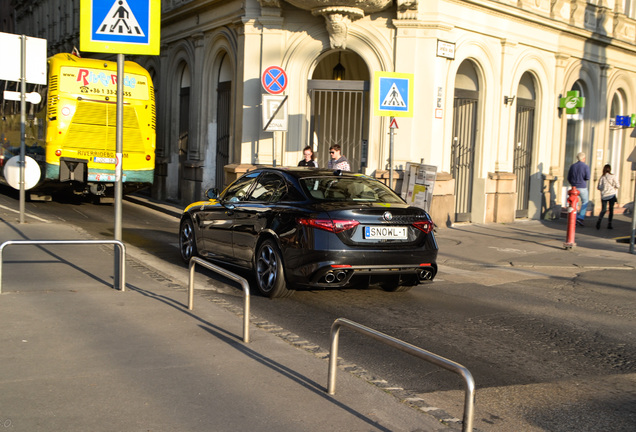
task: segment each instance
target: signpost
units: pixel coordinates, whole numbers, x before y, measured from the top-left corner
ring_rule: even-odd
[[[559,103],[559,108],[565,108],[566,114],[571,115],[577,114],[581,108],[585,107],[585,98],[579,96],[579,91],[569,91],[566,93],[566,97],[560,98]]]
[[[80,0],[80,49],[84,51],[106,53],[149,55],[158,55],[160,51],[160,34],[161,4],[160,0]]]
[[[262,95],[263,117],[264,131],[287,131],[287,122],[288,118],[286,101],[288,97],[281,95]]]
[[[21,83],[21,92],[4,92],[4,98],[11,100],[19,100],[21,115],[20,153],[18,162],[19,172],[19,223],[24,223],[25,205],[25,170],[26,162],[25,158],[26,102],[39,103],[38,99],[32,93],[26,94],[26,84],[29,83],[46,85],[47,81],[46,73],[47,45],[46,40],[42,39],[5,33],[0,33],[0,44],[3,48],[3,53],[9,61],[0,63],[0,80],[16,81]],[[19,61],[11,61],[11,59],[19,59]]]
[[[629,250],[633,255],[634,251],[635,238],[636,230],[636,188],[635,186],[634,194],[634,198],[632,210],[632,221],[630,241],[630,248]],[[630,155],[627,160],[628,162],[632,162],[632,171],[636,170],[636,146]]]
[[[115,240],[122,241],[122,212],[121,207],[122,196],[123,132],[123,114],[124,54],[149,55],[158,55],[160,51],[161,0],[80,0],[80,49],[84,51],[117,54],[116,150],[115,185],[114,207],[115,211],[114,236]],[[115,265],[118,272],[119,251],[115,251]]]
[[[389,170],[389,187],[393,188],[393,160],[394,138],[394,131],[397,127],[397,123],[394,117],[413,117],[413,74],[375,71],[374,76],[374,114],[378,116],[390,116],[390,122]]]
[[[283,93],[286,88],[288,81],[287,76],[285,72],[281,67],[277,66],[270,66],[264,71],[262,75],[261,80],[263,87],[269,94],[276,95]]]
[[[288,83],[288,79],[285,71],[280,66],[269,66],[263,73],[261,77],[261,82],[264,89],[269,95],[262,95],[262,108],[264,131],[268,131],[274,132],[273,141],[273,153],[272,158],[274,168],[276,165],[276,145],[277,137],[275,131],[287,131],[287,108],[286,104],[287,96],[282,94],[285,90]]]

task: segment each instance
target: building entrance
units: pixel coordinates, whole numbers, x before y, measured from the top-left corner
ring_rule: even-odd
[[[216,165],[216,172],[215,185],[220,191],[225,185],[224,167],[229,163],[230,126],[231,102],[231,81],[219,82],[217,90],[217,142]]]
[[[532,161],[532,147],[534,132],[534,124],[535,104],[534,100],[522,99],[517,98],[517,107],[515,133],[515,139],[513,171],[516,176],[516,188],[517,194],[516,211],[515,218],[527,218],[529,210],[530,180]]]
[[[318,63],[308,83],[308,90],[310,98],[310,118],[308,144],[314,148],[314,152],[320,167],[326,167],[330,158],[329,147],[337,144],[341,146],[342,153],[349,161],[352,171],[362,173],[367,164],[367,149],[369,121],[369,69],[364,61],[357,53],[346,50],[334,50],[323,57]]]
[[[343,154],[349,161],[352,171],[359,173],[364,166],[368,155],[363,154],[362,143],[365,138],[364,127],[366,122],[365,115],[368,105],[368,82],[360,81],[310,80],[308,84],[311,101],[310,134],[310,144],[314,145],[317,158],[320,167],[326,167],[330,157],[329,148],[336,144],[340,145]]]
[[[476,133],[477,111],[479,92],[456,89],[455,93],[453,117],[453,135],[451,169],[452,176],[455,180],[455,222],[466,222],[471,220],[473,184],[475,147],[476,147]]]

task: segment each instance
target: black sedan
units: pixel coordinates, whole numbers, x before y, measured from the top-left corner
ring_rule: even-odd
[[[185,209],[180,222],[179,243],[182,257],[187,263],[194,255],[252,270],[256,278],[258,291],[268,297],[286,297],[297,287],[322,288],[363,286],[378,284],[387,291],[405,291],[418,284],[433,280],[437,271],[436,261],[438,249],[430,216],[421,208],[409,206],[386,185],[368,176],[346,172],[305,168],[262,168],[246,173],[220,193],[214,189],[207,192],[208,200],[192,203]]]

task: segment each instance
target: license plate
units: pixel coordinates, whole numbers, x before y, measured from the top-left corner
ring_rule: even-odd
[[[384,227],[382,226],[376,227],[366,226],[364,229],[364,239],[375,239],[379,240],[390,239],[407,239],[407,227],[393,226],[388,226]]]
[[[93,162],[97,163],[108,164],[116,164],[117,161],[116,158],[110,158],[98,157],[94,157],[93,160]]]
[[[117,179],[116,178],[115,174],[95,173],[90,173],[89,171],[87,178],[88,181],[107,182],[113,182]],[[122,181],[126,181],[126,176],[122,174]]]

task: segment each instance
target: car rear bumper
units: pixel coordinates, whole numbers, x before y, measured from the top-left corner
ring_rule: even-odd
[[[286,263],[286,269],[288,282],[300,285],[319,288],[334,287],[344,287],[352,285],[358,280],[366,277],[372,282],[375,278],[392,277],[403,279],[405,283],[423,283],[433,281],[437,272],[437,266],[436,261],[437,251],[423,251],[418,251],[378,251],[363,253],[358,253],[350,251],[320,253],[316,252],[303,254],[300,259],[297,254]],[[358,256],[352,260],[352,255]]]
[[[403,282],[412,284],[415,280],[419,283],[431,282],[434,278],[437,272],[437,266],[434,262],[426,266],[373,266],[331,267],[323,269],[315,274],[310,282],[310,286],[321,287],[343,287],[349,285],[359,279],[366,278],[370,281],[377,279],[381,279],[382,276],[393,276],[402,279]]]

